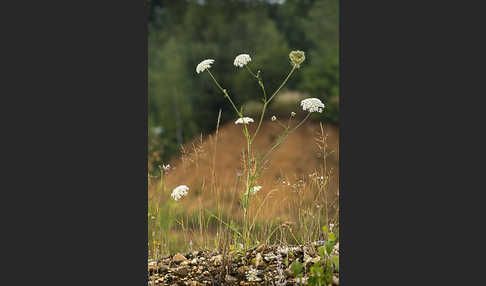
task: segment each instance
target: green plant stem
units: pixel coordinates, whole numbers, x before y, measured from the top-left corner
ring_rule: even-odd
[[[246,196],[243,203],[244,207],[244,231],[243,236],[245,240],[245,247],[247,248],[248,244],[247,215],[248,210],[249,194],[249,190],[251,186],[250,181],[250,166],[251,142],[252,142],[250,134],[246,125],[248,125],[243,123],[244,134],[247,141],[247,169],[246,192]],[[237,114],[241,118],[243,118],[243,114],[239,111],[229,95],[226,89],[222,88],[222,87],[208,69],[208,72],[215,83],[218,87],[224,94],[225,96],[230,102]]]
[[[269,102],[273,99],[280,90],[285,84],[292,74],[296,68],[296,65],[294,65],[289,73],[285,79],[279,87],[272,95],[268,101]]]
[[[278,93],[280,90],[286,83],[296,68],[295,64],[289,73],[282,83],[278,88],[271,96],[267,101],[267,98],[266,93],[261,78],[253,74],[249,67],[248,70],[249,72],[258,79],[259,84],[261,87],[264,93],[264,104],[260,118],[259,123],[255,132],[252,140],[254,140],[260,129],[264,116],[266,110],[268,105],[271,101]]]
[[[222,88],[220,84],[218,82],[214,77],[211,72],[210,72],[208,68],[207,71],[210,75],[215,83],[218,87],[224,94],[227,99],[229,100],[238,116],[241,118],[243,117],[242,113],[237,109],[234,103],[228,93],[226,89]]]
[[[287,128],[281,136],[280,136],[275,145],[274,144],[268,152],[267,150],[267,152],[261,160],[260,159],[259,169],[257,169],[257,174],[261,168],[262,169],[265,162],[267,158],[286,138],[298,128],[310,117],[311,113],[309,112],[303,120],[293,128],[289,131]]]
[[[289,134],[293,132],[298,128],[308,119],[311,114],[311,112],[309,112],[303,120],[290,131],[289,130]]]
[[[210,217],[213,217],[219,221],[224,224],[229,228],[234,231],[234,232],[240,236],[242,236],[242,234],[236,229],[229,224],[225,222],[221,219],[208,210],[206,209],[205,209],[210,215]]]
[[[251,168],[250,161],[251,141],[248,131],[247,132],[247,137],[246,135],[247,143],[247,170],[246,191],[246,196],[244,206],[245,204],[244,213],[244,229],[245,251],[248,247],[248,231],[247,214],[249,206],[250,185],[250,172]],[[246,124],[245,126],[245,130],[246,128]]]

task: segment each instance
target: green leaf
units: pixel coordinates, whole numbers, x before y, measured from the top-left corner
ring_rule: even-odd
[[[312,276],[310,277],[309,277],[308,281],[309,285],[319,285],[318,278],[313,276]]]
[[[332,241],[336,241],[336,237],[334,233],[330,233],[329,236],[329,240]]]
[[[291,267],[291,269],[296,277],[297,276],[302,272],[303,267],[302,263],[298,262],[299,261],[296,261],[292,262]]]
[[[325,258],[325,248],[324,246],[320,246],[318,249],[318,251],[319,255],[323,258]]]
[[[336,270],[339,272],[339,256],[337,255],[333,255],[331,258]]]
[[[328,242],[324,242],[326,246],[326,251],[328,255],[331,255],[333,249],[336,243],[336,241],[330,241]]]
[[[327,234],[328,233],[328,229],[327,226],[323,226],[322,229],[324,234]]]

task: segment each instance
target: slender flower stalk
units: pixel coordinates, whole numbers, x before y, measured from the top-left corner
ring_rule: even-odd
[[[265,94],[264,105],[262,109],[262,113],[260,117],[259,123],[255,132],[253,136],[253,141],[260,129],[263,119],[266,109],[268,105],[271,101],[278,93],[280,90],[286,83],[296,68],[296,65],[294,65],[289,73],[282,83],[278,88],[271,96],[268,100],[267,102],[266,97],[266,92]],[[264,89],[262,83],[262,88]]]
[[[229,100],[238,116],[243,117],[241,113],[236,107],[234,103],[231,99],[231,98],[228,93],[226,89],[222,88],[221,86],[208,69],[207,71],[210,75],[216,84],[223,93],[225,97]]]

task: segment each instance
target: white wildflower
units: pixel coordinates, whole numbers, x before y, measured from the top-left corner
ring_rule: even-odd
[[[240,118],[234,122],[236,123],[234,124],[247,124],[255,121],[252,118],[248,117],[242,117],[244,118]]]
[[[291,112],[291,117],[295,117],[296,115],[296,113],[295,112]]]
[[[170,164],[165,165],[163,164],[162,166],[165,171],[168,171],[170,168]]]
[[[313,112],[318,112],[320,113],[324,110],[322,109],[326,106],[317,98],[308,98],[301,101],[301,105],[303,109],[303,110],[307,110],[312,113]]]
[[[173,198],[173,199],[177,201],[188,194],[187,190],[189,190],[189,188],[185,185],[181,185],[177,187],[173,190],[173,191],[171,195]]]
[[[276,116],[272,116],[271,119],[271,121],[275,121],[277,119]]]
[[[332,231],[334,227],[334,224],[332,223],[328,226],[330,226],[330,231]]]
[[[250,190],[250,194],[254,195],[255,194],[263,187],[260,186],[255,186]]]
[[[212,59],[206,59],[199,63],[196,68],[196,72],[199,74],[201,72],[206,71],[204,70],[209,69],[214,62],[214,60]]]
[[[236,57],[234,61],[234,65],[238,67],[242,67],[246,65],[251,61],[251,57],[247,54],[241,54],[237,56]]]

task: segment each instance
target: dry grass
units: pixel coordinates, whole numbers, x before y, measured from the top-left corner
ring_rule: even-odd
[[[240,127],[230,122],[220,128],[219,119],[217,132],[205,139],[200,137],[182,148],[182,156],[169,164],[174,168],[164,175],[163,188],[156,179],[149,185],[149,197],[151,202],[161,203],[160,209],[170,204],[170,215],[176,218],[177,224],[168,226],[164,234],[159,226],[157,238],[148,241],[159,241],[161,250],[168,252],[196,247],[227,247],[234,238],[235,232],[228,226],[231,222],[237,228],[242,219],[242,211],[239,205],[239,198],[244,186],[241,176],[243,172],[242,163],[245,141]],[[254,242],[293,243],[302,243],[318,239],[322,236],[321,227],[331,221],[337,223],[339,167],[339,128],[333,125],[308,122],[291,135],[271,156],[270,162],[261,175],[257,184],[263,187],[254,200],[249,211],[252,228],[252,238]],[[267,121],[262,124],[260,135],[253,144],[253,150],[258,154],[264,154],[276,139],[282,129],[275,122]],[[177,203],[171,202],[168,196],[172,188],[182,184],[190,187],[189,195]],[[156,223],[165,225],[170,218],[158,215]],[[254,132],[255,126],[250,126],[250,132]],[[173,244],[172,248],[166,244]]]

